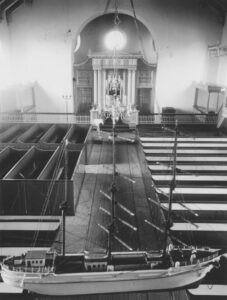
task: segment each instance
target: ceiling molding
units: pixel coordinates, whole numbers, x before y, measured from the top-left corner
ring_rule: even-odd
[[[17,2],[19,0],[7,0],[3,1],[0,5],[0,18],[2,21],[5,11]]]
[[[15,3],[5,10],[5,16],[7,23],[10,23],[12,20],[12,13],[24,3],[24,0],[19,0],[15,2]]]
[[[2,21],[5,16],[7,23],[11,22],[12,18],[12,16],[13,12],[19,8],[22,4],[31,5],[33,4],[33,0],[0,0],[0,21]]]

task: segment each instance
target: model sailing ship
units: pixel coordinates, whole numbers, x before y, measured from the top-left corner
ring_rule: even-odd
[[[113,252],[111,248],[111,240],[115,233],[115,179],[116,175],[115,152],[115,112],[113,107],[112,118],[113,122],[112,133],[113,159],[113,179],[111,193],[112,207],[111,222],[109,227],[108,242],[108,248],[106,253],[78,253],[69,255],[65,254],[65,238],[63,233],[63,250],[61,255],[55,252],[35,251],[28,251],[25,255],[6,258],[3,263],[1,275],[5,283],[34,293],[49,295],[71,295],[113,293],[139,291],[158,291],[171,290],[195,286],[199,284],[200,282],[219,260],[220,256],[220,251],[213,249],[196,249],[196,256],[192,252],[192,248],[188,247],[180,248],[168,247],[171,225],[171,208],[173,191],[175,187],[177,133],[177,129],[175,132],[175,138],[173,162],[173,178],[170,187],[168,216],[165,226],[164,241],[164,245],[160,252],[154,251],[139,251]],[[65,216],[66,202],[62,206],[63,232],[65,229]],[[62,145],[67,153],[67,142]]]

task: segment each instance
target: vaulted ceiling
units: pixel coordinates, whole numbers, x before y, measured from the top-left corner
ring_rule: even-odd
[[[4,19],[5,18],[8,24],[12,19],[12,14],[20,7],[27,4],[28,5],[32,4],[33,0],[0,0],[0,21]],[[213,9],[220,14],[221,20],[224,25],[225,17],[225,16],[227,12],[227,1],[225,0],[202,0],[206,6],[207,5]],[[107,4],[109,1],[111,0],[107,0]]]

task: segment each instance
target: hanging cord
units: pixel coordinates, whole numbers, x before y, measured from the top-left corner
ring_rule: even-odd
[[[135,25],[137,33],[139,39],[142,52],[142,54],[145,60],[147,60],[146,57],[145,50],[141,34],[140,33],[139,25],[138,24],[136,14],[134,5],[133,0],[130,0],[130,3],[132,8],[134,20]],[[154,49],[156,52],[155,48]]]
[[[119,25],[121,21],[120,21],[119,17],[118,6],[118,0],[115,0],[115,14],[114,23],[117,27]]]
[[[119,14],[118,11],[118,0],[115,0],[114,6],[115,10],[114,14],[115,13],[114,23],[115,25],[119,25],[120,21],[118,14]],[[111,1],[112,0],[107,0],[107,1],[104,12],[103,14],[107,14]]]
[[[103,11],[104,16],[107,12],[108,11],[111,0],[107,0],[107,1],[104,12]]]

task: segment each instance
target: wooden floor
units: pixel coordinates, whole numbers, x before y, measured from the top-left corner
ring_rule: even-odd
[[[151,186],[150,173],[145,160],[142,149],[139,143],[121,142],[116,144],[116,156],[117,170],[120,174],[117,177],[117,189],[116,198],[117,202],[116,215],[118,216],[117,227],[117,232],[112,246],[114,251],[159,249],[160,245],[160,238],[155,231],[153,227],[149,226],[145,221],[146,220],[155,222],[154,218],[157,218],[157,214],[148,198],[153,196]],[[110,195],[110,188],[112,180],[112,152],[111,142],[106,141],[93,143],[92,150],[88,158],[88,164],[85,169],[86,174],[80,192],[79,200],[74,217],[67,217],[67,225],[66,244],[67,252],[89,251],[100,250],[106,250],[107,246],[107,234],[106,230],[110,221],[110,200],[103,193]],[[171,293],[133,293],[110,295],[103,295],[64,297],[64,299],[99,300],[117,299],[120,300],[163,300],[172,299],[187,300],[187,294],[183,291]],[[47,299],[43,297],[39,299]]]
[[[112,180],[112,148],[111,143],[104,139],[103,143],[98,143],[94,142],[91,153],[88,158],[88,164],[85,169],[86,174],[80,192],[79,200],[74,217],[67,217],[67,233],[66,238],[67,252],[90,251],[98,250],[107,248],[107,242],[108,238],[107,229],[110,222],[111,201],[104,194],[110,195],[110,191]],[[148,180],[144,180],[143,166],[141,166],[139,155],[138,156],[139,147],[138,143],[120,142],[116,144],[116,166],[118,174],[117,179],[117,187],[116,198],[117,204],[116,208],[117,222],[117,232],[112,246],[114,251],[158,249],[160,245],[153,228],[146,223],[145,220],[151,221],[152,216],[151,211],[151,205],[147,199],[153,195],[149,194],[149,187],[145,185],[152,183]],[[150,177],[149,171],[146,175]]]

